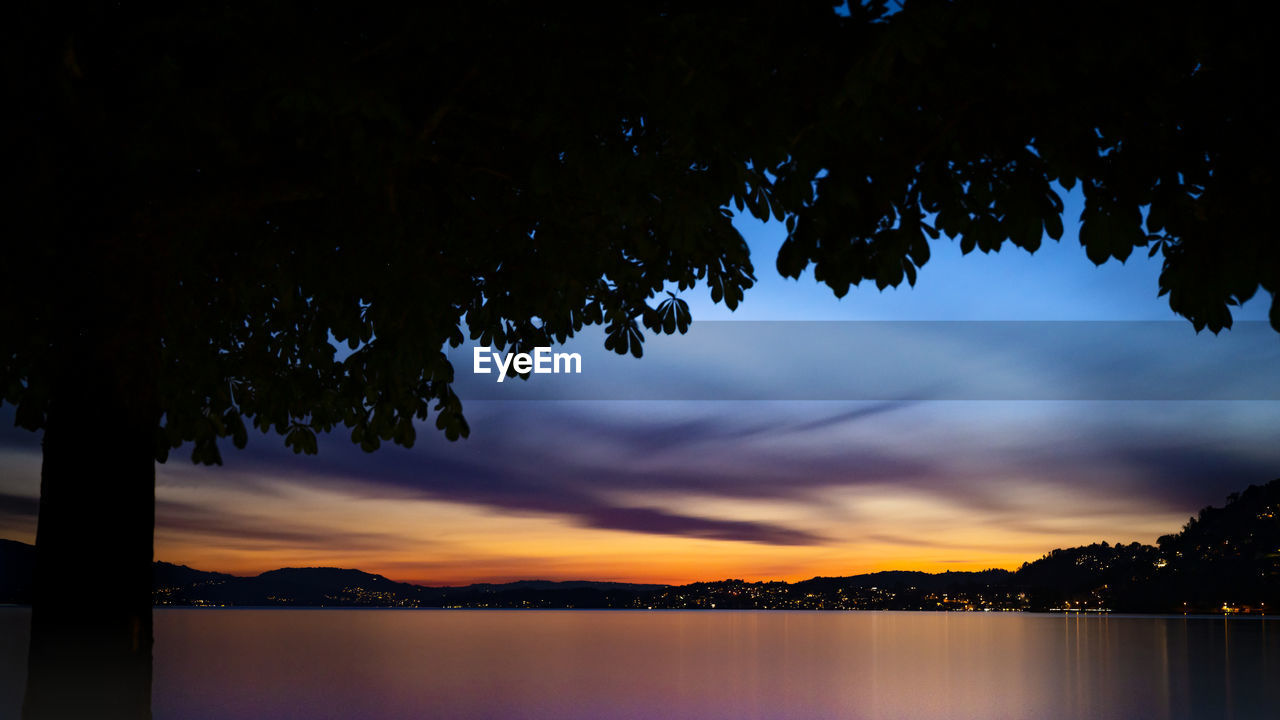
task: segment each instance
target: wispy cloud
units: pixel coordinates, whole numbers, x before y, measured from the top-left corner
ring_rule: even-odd
[[[37,498],[6,493],[0,493],[0,515],[6,515],[18,518],[34,518],[38,514],[39,502]]]
[[[320,527],[310,524],[293,522],[288,518],[266,517],[236,512],[236,508],[209,507],[171,500],[158,499],[156,511],[156,528],[158,533],[172,533],[181,535],[190,541],[211,540],[228,547],[245,547],[260,550],[271,550],[279,547],[323,549],[371,549],[384,548],[395,544],[396,536],[375,532],[354,531],[349,528],[335,527]]]

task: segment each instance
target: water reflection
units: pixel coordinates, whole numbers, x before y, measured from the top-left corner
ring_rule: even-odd
[[[1280,684],[1271,682],[1280,668],[1280,640],[1273,620],[936,613],[284,610],[159,610],[156,616],[155,718],[185,718],[702,718],[1117,718],[1268,717],[1280,701]],[[0,645],[0,718],[20,704],[20,664],[26,610],[0,610],[0,633],[22,641]]]

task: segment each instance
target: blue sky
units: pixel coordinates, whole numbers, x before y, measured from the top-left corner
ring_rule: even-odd
[[[869,283],[851,289],[847,297],[837,300],[828,288],[813,281],[810,271],[798,281],[780,277],[774,268],[774,258],[786,235],[781,222],[764,224],[740,214],[735,224],[750,246],[758,282],[735,313],[713,303],[703,294],[686,296],[697,319],[776,320],[1168,320],[1181,319],[1169,309],[1166,298],[1157,297],[1161,257],[1150,258],[1139,248],[1124,264],[1113,259],[1099,267],[1090,262],[1078,240],[1079,216],[1084,204],[1079,186],[1069,193],[1057,188],[1064,201],[1064,235],[1059,243],[1047,238],[1035,254],[1008,245],[1002,252],[961,254],[959,244],[943,238],[931,244],[931,260],[921,269],[916,287],[905,285],[881,292]],[[1266,321],[1270,300],[1265,291],[1232,313],[1239,320]]]

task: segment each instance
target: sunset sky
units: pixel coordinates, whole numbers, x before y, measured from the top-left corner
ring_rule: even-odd
[[[570,346],[584,357],[582,376],[535,376],[523,383],[470,375],[470,343],[461,348],[455,366],[472,436],[451,444],[429,425],[419,428],[417,447],[364,454],[341,434],[322,439],[318,457],[295,456],[275,437],[252,434],[248,450],[224,449],[225,467],[193,467],[182,449],[158,469],[156,559],[244,575],[285,566],[350,566],[405,581],[439,585],[540,578],[677,583],[727,578],[791,580],[889,569],[954,570],[1013,568],[1054,548],[1097,542],[1153,542],[1205,504],[1222,504],[1227,494],[1280,476],[1279,337],[1263,324],[1246,324],[1222,336],[1198,335],[1156,295],[1159,257],[1093,267],[1072,232],[1031,256],[1019,250],[961,257],[957,243],[938,241],[915,289],[856,288],[840,301],[808,276],[797,282],[780,279],[772,266],[782,228],[743,223],[760,282],[735,314],[687,291],[695,322],[687,337],[649,339],[644,359],[614,356],[600,349],[600,333],[587,333]],[[0,536],[33,543],[40,468],[39,436],[12,428],[12,407],[0,413]],[[1265,321],[1267,297],[1237,311],[1237,320]],[[802,321],[888,321],[881,324],[823,325]],[[995,325],[954,321],[1055,321]],[[1079,198],[1069,198],[1068,215],[1079,214]]]

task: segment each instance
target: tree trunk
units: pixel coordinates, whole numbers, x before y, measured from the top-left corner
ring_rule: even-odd
[[[65,290],[69,298],[54,336],[53,384],[45,427],[27,687],[23,716],[28,720],[75,718],[150,718],[152,642],[152,571],[155,506],[155,436],[159,412],[156,383],[160,350],[144,263],[127,272],[107,243],[77,257],[68,275],[79,284]]]
[[[33,720],[52,718],[150,718],[152,628],[151,595],[152,531],[154,523],[154,463],[149,432],[132,438],[132,448],[115,428],[98,438],[119,441],[83,443],[82,426],[93,426],[90,419],[73,416],[51,421],[45,433],[27,690],[23,717]]]

